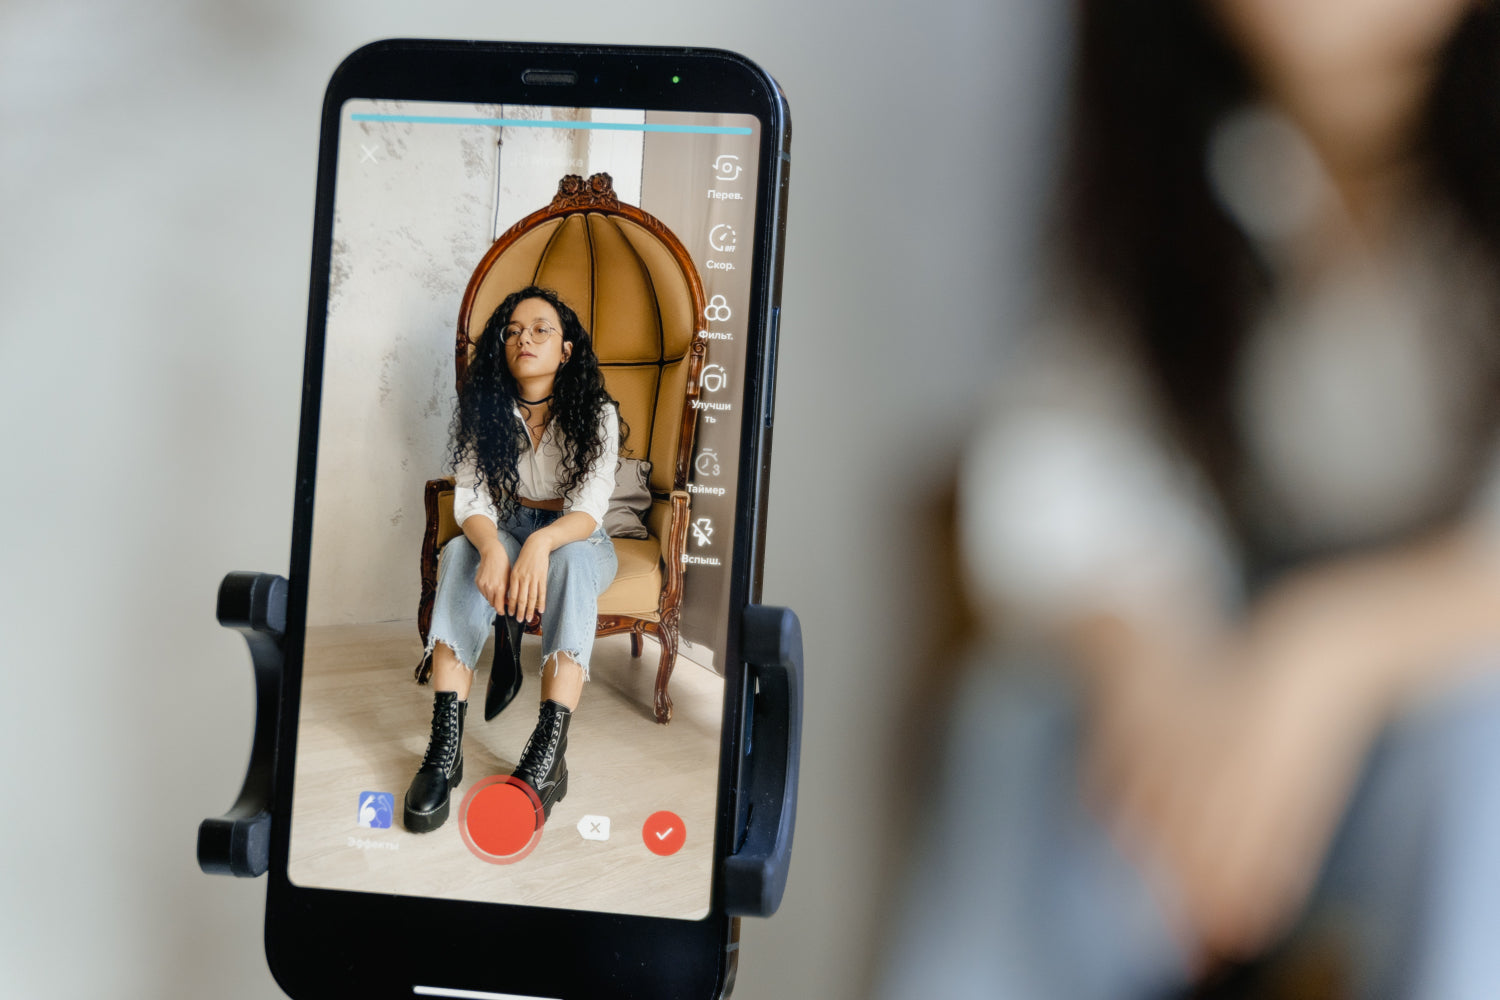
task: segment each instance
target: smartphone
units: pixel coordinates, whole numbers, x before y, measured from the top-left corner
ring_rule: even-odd
[[[738,927],[723,905],[723,859],[733,852],[748,704],[738,611],[759,601],[790,146],[787,104],[775,80],[742,56],[715,50],[393,40],[358,49],[334,73],[324,100],[294,523],[266,933],[274,977],[292,997],[397,996],[597,998],[723,996],[732,982]],[[605,539],[618,569],[599,595],[587,677],[566,737],[567,790],[525,829],[501,797],[537,722],[544,635],[488,636],[473,659],[473,684],[446,819],[419,833],[406,828],[405,795],[432,744],[434,691],[416,680],[430,665],[433,591],[463,526],[455,520],[454,406],[484,332],[510,294],[535,285],[555,293],[584,327],[622,430],[608,516],[625,522]],[[479,710],[502,649],[521,658],[520,693],[489,723]],[[549,333],[541,324],[515,336],[520,345]]]

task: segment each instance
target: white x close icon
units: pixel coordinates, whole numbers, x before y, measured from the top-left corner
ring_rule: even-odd
[[[608,841],[610,837],[610,820],[608,816],[596,815],[586,815],[581,817],[577,825],[578,832],[583,839],[593,841]]]

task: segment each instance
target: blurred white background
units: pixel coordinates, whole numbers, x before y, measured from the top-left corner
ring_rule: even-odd
[[[765,65],[788,91],[795,127],[778,407],[764,597],[801,613],[808,669],[802,793],[791,883],[775,919],[746,922],[737,998],[860,998],[869,991],[905,855],[903,830],[921,829],[928,743],[906,707],[932,664],[935,637],[922,624],[947,597],[932,573],[935,510],[1003,339],[1022,306],[1064,57],[1058,13],[1018,0],[883,1],[847,9],[803,0],[568,4],[336,2],[86,4],[11,0],[0,7],[0,393],[5,485],[0,509],[0,646],[10,687],[1,702],[0,994],[12,997],[279,997],[260,950],[264,882],[204,877],[193,860],[197,822],[228,807],[242,779],[254,711],[245,644],[212,618],[217,582],[228,569],[287,571],[320,101],[328,75],[347,52],[377,37],[414,36],[719,46],[739,50]]]

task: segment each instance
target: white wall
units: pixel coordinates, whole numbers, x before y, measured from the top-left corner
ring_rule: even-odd
[[[808,667],[804,778],[792,879],[779,915],[745,924],[737,998],[863,998],[899,856],[891,832],[913,806],[889,781],[910,726],[905,696],[933,667],[918,622],[944,596],[923,575],[924,499],[950,472],[969,411],[1017,309],[1043,163],[1035,155],[1062,58],[1044,5],[1013,0],[878,1],[857,11],[798,0],[571,4],[336,2],[143,0],[129,5],[14,0],[0,8],[0,410],[6,469],[0,504],[0,632],[9,688],[1,701],[0,996],[265,999],[279,995],[260,954],[263,883],[200,876],[193,860],[196,822],[227,807],[242,775],[253,710],[244,643],[212,621],[215,585],[226,570],[287,568],[319,112],[326,77],[342,56],[368,39],[400,35],[705,45],[742,50],[768,66],[789,92],[796,130],[765,597],[798,608],[805,627]],[[447,386],[433,367],[409,367],[415,396]]]

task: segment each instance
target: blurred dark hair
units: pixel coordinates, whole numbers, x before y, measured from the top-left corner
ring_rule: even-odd
[[[564,343],[572,345],[571,355],[556,373],[549,414],[562,433],[563,458],[561,492],[567,498],[580,487],[605,449],[599,431],[605,407],[618,405],[608,393],[590,337],[576,313],[553,290],[529,286],[508,295],[492,313],[476,343],[453,418],[451,460],[455,468],[471,455],[477,468],[480,490],[488,493],[502,521],[513,515],[518,481],[517,462],[529,445],[526,430],[513,414],[520,400],[518,384],[510,371],[502,334],[519,303],[528,299],[542,299],[558,311]],[[619,418],[621,441],[628,432],[626,422]]]
[[[1234,477],[1244,454],[1233,423],[1231,382],[1249,326],[1269,291],[1270,279],[1246,237],[1213,196],[1205,165],[1209,133],[1224,115],[1254,98],[1255,86],[1243,56],[1230,44],[1204,0],[1080,0],[1071,128],[1062,192],[1061,223],[1064,263],[1079,278],[1086,293],[1099,293],[1124,322],[1123,330],[1159,391],[1177,439],[1198,462],[1236,525],[1241,527]],[[1418,141],[1427,183],[1475,233],[1494,261],[1500,261],[1500,4],[1475,4],[1445,47]],[[1495,372],[1490,398],[1500,402],[1500,372]],[[1473,435],[1476,455],[1487,442],[1477,426]],[[1487,428],[1500,416],[1492,406],[1482,417]]]

